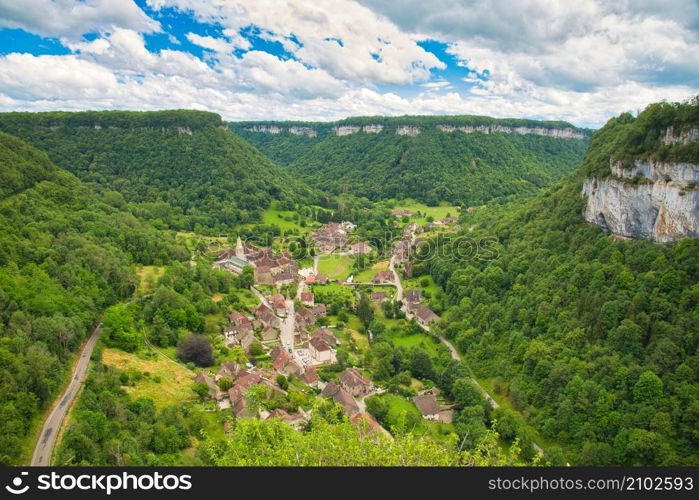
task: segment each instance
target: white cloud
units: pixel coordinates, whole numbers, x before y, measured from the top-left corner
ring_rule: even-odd
[[[96,97],[109,95],[118,86],[116,76],[108,69],[96,64],[82,60],[73,55],[61,56],[37,56],[13,53],[0,57],[0,88],[4,94],[12,99],[34,101],[48,98],[58,101],[76,99],[84,99],[88,101]]]
[[[14,1],[0,0],[0,25],[19,27],[47,36],[58,36],[74,53],[67,56],[34,56],[27,54],[0,55],[0,109],[143,109],[188,108],[216,110],[226,119],[291,119],[330,120],[354,115],[459,114],[565,119],[580,125],[598,126],[620,111],[635,110],[660,99],[681,100],[699,91],[698,8],[669,0],[665,10],[650,0],[631,2],[525,0],[521,2],[448,0],[387,2],[341,0],[310,2],[299,0],[148,0],[155,9],[171,5],[183,10],[191,9],[197,19],[222,25],[222,38],[187,33],[187,40],[207,49],[204,61],[187,52],[175,50],[148,51],[143,34],[159,27],[131,2],[92,0],[82,2],[26,0],[23,12]],[[471,70],[462,84],[433,73],[445,65],[416,43],[425,37],[450,42],[448,51]],[[239,33],[251,25],[259,28],[261,37],[280,42],[293,58],[282,58],[256,49]],[[381,84],[405,85],[418,94],[407,96],[378,90]],[[98,38],[86,43],[80,35],[87,31],[100,33]],[[66,19],[66,8],[77,15]]]
[[[152,8],[175,7],[184,11],[192,11],[197,18],[206,22],[217,22],[234,33],[251,25],[259,27],[267,38],[280,41],[286,49],[302,62],[323,70],[336,78],[352,82],[369,83],[404,84],[429,80],[431,69],[444,69],[444,64],[438,58],[417,45],[415,37],[400,30],[392,23],[352,0],[320,0],[313,2],[301,0],[257,0],[253,2],[241,0],[148,0]]]
[[[325,71],[318,69],[309,69],[299,62],[292,60],[282,60],[266,52],[260,51],[251,51],[244,54],[240,62],[239,72],[243,83],[248,85],[251,90],[266,91],[283,94],[288,94],[299,98],[328,97],[339,97],[343,90],[341,82],[334,78]]]
[[[0,0],[0,27],[19,28],[48,37],[61,37],[71,39],[79,39],[83,33],[100,31],[112,26],[117,26],[142,32],[160,31],[159,23],[149,18],[132,0],[15,0]]]
[[[233,40],[229,40],[228,37],[224,38],[218,38],[210,36],[203,36],[193,33],[187,33],[186,37],[191,43],[216,52],[229,53],[238,48],[245,50],[249,49],[251,45],[249,41],[238,34],[234,36]]]

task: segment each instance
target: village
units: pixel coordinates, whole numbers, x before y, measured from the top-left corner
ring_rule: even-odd
[[[276,253],[271,247],[257,247],[238,238],[235,247],[219,251],[212,266],[236,274],[252,269],[253,283],[250,289],[258,301],[257,305],[243,310],[230,310],[228,324],[221,333],[228,348],[240,347],[247,354],[269,361],[257,363],[222,362],[219,367],[201,371],[194,381],[207,387],[209,396],[219,411],[230,411],[238,418],[279,418],[300,430],[310,421],[311,411],[299,406],[292,412],[279,408],[267,412],[262,405],[250,406],[250,392],[263,400],[286,394],[289,383],[305,386],[310,394],[335,401],[352,422],[364,422],[369,428],[386,430],[367,412],[365,399],[386,392],[385,388],[375,384],[368,370],[345,362],[342,371],[337,371],[339,356],[347,356],[343,343],[355,345],[359,339],[340,334],[342,323],[336,319],[347,315],[334,310],[335,324],[329,321],[330,306],[318,298],[328,294],[320,291],[332,287],[335,292],[339,289],[349,297],[358,297],[360,288],[367,291],[374,308],[380,309],[387,300],[397,304],[406,320],[413,320],[427,333],[431,324],[440,319],[428,306],[419,287],[403,289],[402,279],[410,278],[412,271],[411,259],[424,231],[456,224],[458,218],[450,216],[421,226],[415,222],[405,224],[401,235],[387,251],[388,265],[374,272],[363,272],[339,280],[318,271],[321,263],[332,256],[354,256],[371,254],[376,251],[368,241],[356,241],[353,232],[357,227],[349,221],[326,223],[311,234],[312,243],[317,252],[310,267],[303,267],[287,252]],[[419,391],[410,401],[425,421],[451,423],[453,406],[439,397],[439,390],[431,387]],[[408,210],[394,210],[392,215],[398,219],[414,215]],[[361,282],[353,279],[361,275]]]

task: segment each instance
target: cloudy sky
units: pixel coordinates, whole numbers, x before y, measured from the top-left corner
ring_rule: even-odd
[[[186,108],[213,110],[229,120],[272,119],[327,120],[359,115],[442,114],[475,114],[567,120],[579,126],[597,127],[621,111],[636,111],[657,100],[683,100],[699,92],[699,1],[695,0],[392,0],[0,0],[0,110],[159,109]]]

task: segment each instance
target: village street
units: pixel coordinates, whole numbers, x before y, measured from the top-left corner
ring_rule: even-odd
[[[394,253],[391,257],[389,264],[389,270],[393,273],[394,277],[395,285],[396,289],[395,300],[398,301],[402,301],[403,297],[403,287],[401,281],[397,272],[395,269],[395,259],[396,257]]]
[[[291,352],[293,350],[295,325],[295,313],[294,302],[291,298],[286,301],[287,316],[284,318],[280,318],[281,322],[280,333],[280,340],[283,346]],[[250,289],[264,305],[274,311],[274,309],[267,298],[256,288],[253,285]],[[300,358],[298,361],[301,362]]]

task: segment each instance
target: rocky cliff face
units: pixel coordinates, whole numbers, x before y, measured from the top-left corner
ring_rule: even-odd
[[[452,132],[459,131],[465,133],[475,133],[477,132],[486,134],[495,133],[511,133],[521,135],[530,134],[569,139],[585,139],[585,135],[570,128],[525,127],[526,126],[513,127],[498,125],[456,126],[444,124],[437,127],[444,132]]]
[[[607,178],[587,178],[583,186],[583,195],[587,196],[587,204],[584,215],[587,220],[607,229],[616,235],[633,238],[648,238],[660,242],[665,242],[688,237],[699,237],[699,165],[684,163],[643,162],[637,160],[632,168],[624,168],[621,163],[612,161],[610,166],[612,171],[612,176]]]
[[[521,126],[513,127],[495,124],[467,126],[458,126],[447,124],[441,124],[436,126],[441,132],[485,133],[483,134],[503,133],[523,135],[529,134],[545,136],[563,139],[583,139],[587,137],[584,133],[568,127],[560,128],[533,127]],[[245,131],[272,134],[276,135],[286,133],[294,135],[303,135],[314,138],[318,136],[318,131],[312,127],[300,126],[283,127],[275,125],[256,124],[245,128]],[[368,124],[363,126],[355,125],[338,125],[332,127],[332,134],[339,136],[345,136],[361,132],[366,133],[379,133],[387,128],[381,124]],[[391,126],[387,129],[399,135],[416,136],[423,131],[420,127],[409,125],[398,125],[395,129]]]

